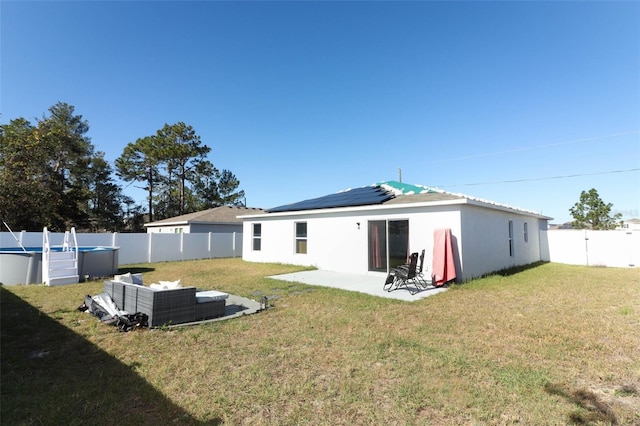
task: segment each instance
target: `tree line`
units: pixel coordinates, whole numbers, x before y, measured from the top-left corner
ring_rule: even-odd
[[[241,182],[228,169],[218,170],[207,157],[212,149],[203,143],[192,127],[182,122],[166,124],[153,135],[145,136],[127,144],[122,153],[115,161],[115,169],[104,157],[104,152],[95,149],[88,136],[89,124],[81,115],[76,114],[73,106],[59,102],[48,109],[49,114],[33,122],[21,117],[0,125],[0,219],[16,230],[39,231],[45,226],[54,231],[63,231],[73,226],[82,231],[97,232],[103,231],[140,232],[145,222],[155,221],[222,205],[244,205],[244,191],[238,189]],[[147,194],[147,205],[143,207],[123,193],[123,188],[115,182],[116,176],[129,183],[141,185]]]

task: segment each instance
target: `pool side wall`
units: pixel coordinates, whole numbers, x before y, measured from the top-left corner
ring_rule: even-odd
[[[108,277],[118,273],[118,248],[110,249],[102,249],[83,252],[84,251],[79,251],[78,266],[80,281],[81,282],[85,281],[85,277],[94,278]]]
[[[35,284],[42,283],[42,253],[32,252],[0,252],[0,282],[2,285]]]
[[[43,282],[42,273],[42,253],[38,252],[16,252],[0,252],[0,284],[5,285],[34,284],[40,284]],[[106,248],[97,250],[83,251],[79,251],[78,260],[78,270],[81,283],[84,281],[86,276],[91,278],[112,276],[118,272],[118,249]]]

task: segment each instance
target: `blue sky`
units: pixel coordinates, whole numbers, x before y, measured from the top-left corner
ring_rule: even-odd
[[[191,125],[211,149],[210,160],[220,169],[229,169],[240,179],[249,206],[268,208],[387,180],[397,180],[400,167],[403,182],[433,186],[543,213],[558,223],[572,220],[568,209],[578,201],[581,190],[597,189],[602,199],[627,218],[640,215],[640,2],[210,2],[33,2],[1,1],[1,76],[0,123],[23,116],[34,121],[58,101],[69,103],[89,122],[91,142],[113,163],[127,143],[154,133],[166,123],[184,122]],[[126,192],[145,206],[145,194],[129,185]]]

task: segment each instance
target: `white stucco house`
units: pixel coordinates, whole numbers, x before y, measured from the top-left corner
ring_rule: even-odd
[[[625,220],[624,220],[622,224],[619,229],[621,229],[627,231],[639,231],[640,229],[640,219],[636,218]]]
[[[405,262],[408,253],[425,251],[425,267],[431,269],[433,252],[434,230],[450,229],[457,276],[456,281],[461,282],[511,267],[547,260],[546,233],[548,217],[538,213],[423,186],[389,181],[274,208],[260,213],[243,215],[243,260],[254,262],[271,262],[313,266],[325,270],[350,273],[386,275],[389,269]]]
[[[240,215],[264,213],[263,209],[232,206],[220,206],[214,208],[157,221],[143,224],[148,233],[232,233],[239,233],[243,232],[243,228],[242,219],[237,218]]]

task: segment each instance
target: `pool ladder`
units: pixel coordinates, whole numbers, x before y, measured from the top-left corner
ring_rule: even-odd
[[[79,283],[78,262],[78,249],[75,228],[65,232],[63,244],[57,247],[60,250],[52,250],[49,232],[46,227],[43,230],[42,274],[43,276],[43,281],[46,285],[51,286]]]

